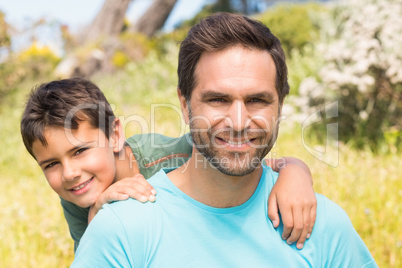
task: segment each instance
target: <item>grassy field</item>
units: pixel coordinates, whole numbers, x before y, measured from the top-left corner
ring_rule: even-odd
[[[73,243],[69,236],[57,195],[52,192],[35,161],[25,151],[19,133],[19,122],[24,102],[24,95],[28,93],[33,84],[46,81],[27,82],[22,85],[18,92],[2,100],[0,107],[0,147],[2,151],[0,155],[0,167],[1,173],[0,186],[3,190],[0,200],[0,267],[68,267],[73,259]],[[356,151],[343,144],[339,150],[339,166],[332,167],[318,160],[308,153],[302,143],[301,134],[297,127],[285,125],[280,129],[280,137],[271,154],[273,157],[292,156],[303,159],[310,167],[313,175],[315,190],[333,200],[346,210],[354,225],[376,260],[380,267],[402,267],[402,175],[402,171],[397,166],[402,158],[402,153],[378,155],[374,155],[369,151]],[[185,131],[181,121],[176,95],[175,62],[176,57],[174,53],[164,58],[149,57],[144,65],[130,65],[126,72],[104,77],[100,77],[93,79],[104,91],[111,103],[116,106],[116,115],[124,115],[127,136],[137,133],[152,131],[176,137]]]

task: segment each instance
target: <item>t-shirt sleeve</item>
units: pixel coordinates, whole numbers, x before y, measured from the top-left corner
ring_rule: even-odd
[[[318,213],[323,213],[325,218],[325,224],[323,237],[324,237],[322,250],[323,248],[322,256],[324,256],[323,261],[323,267],[366,267],[364,268],[378,267],[370,252],[354,228],[346,212],[339,206],[324,196],[318,195],[319,201],[323,204],[318,207]]]
[[[88,225],[88,218],[89,208],[82,208],[76,205],[61,198],[61,204],[65,218],[67,222],[71,236],[74,241],[74,250],[75,252],[79,244],[80,240],[86,229]]]
[[[147,179],[151,177],[163,168],[169,168],[181,166],[191,157],[192,149],[192,142],[189,133],[177,138],[173,138],[154,133],[149,133],[147,134],[137,134],[127,139],[127,142],[130,146],[136,159],[141,174]]]
[[[70,266],[73,267],[133,267],[132,263],[130,259],[132,255],[131,253],[124,226],[117,215],[115,211],[111,209],[107,204],[98,213],[91,222],[81,241],[75,256],[74,263]]]

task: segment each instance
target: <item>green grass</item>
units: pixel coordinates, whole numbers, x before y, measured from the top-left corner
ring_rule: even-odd
[[[323,194],[341,206],[348,214],[355,228],[367,246],[380,267],[402,267],[402,201],[402,171],[398,167],[402,156],[401,152],[395,154],[375,155],[369,151],[357,151],[345,145],[341,145],[339,149],[339,163],[337,167],[332,167],[315,158],[304,149],[299,131],[287,132],[283,128],[276,146],[273,151],[278,156],[291,156],[300,158],[310,167],[314,181],[314,188],[316,192]]]
[[[28,91],[32,84],[21,85],[19,92],[2,101],[0,112],[0,128],[1,142],[0,167],[1,171],[0,188],[4,190],[0,198],[0,235],[1,239],[0,248],[0,267],[12,267],[16,265],[20,267],[68,267],[73,259],[73,247],[59,202],[59,198],[50,188],[36,163],[25,150],[19,132],[19,122],[24,101],[23,95]]]
[[[18,92],[2,101],[0,108],[0,168],[1,172],[0,187],[4,191],[0,197],[0,267],[68,267],[73,259],[73,243],[69,236],[68,228],[63,216],[58,197],[50,188],[36,163],[24,149],[19,132],[19,123],[25,96],[33,84],[46,81],[26,81]],[[313,174],[315,191],[324,194],[344,208],[350,217],[356,229],[370,250],[380,267],[402,267],[402,205],[402,172],[398,167],[402,153],[379,155],[375,155],[367,151],[356,151],[345,145],[340,147],[338,167],[332,167],[318,160],[308,153],[302,144],[300,131],[291,126],[286,126],[284,121],[280,132],[280,138],[270,154],[275,157],[292,156],[303,159],[309,166]],[[179,136],[185,129],[177,111],[178,105],[176,94],[176,55],[173,51],[165,58],[159,59],[151,56],[142,64],[129,66],[127,71],[104,77],[98,77],[93,80],[103,89],[111,104],[116,106],[116,115],[125,115],[127,136],[137,133],[153,131],[172,136]],[[155,127],[151,125],[152,104],[167,104],[163,107],[155,109]]]

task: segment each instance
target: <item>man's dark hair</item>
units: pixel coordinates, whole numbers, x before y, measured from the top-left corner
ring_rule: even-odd
[[[110,105],[101,90],[94,84],[87,80],[79,78],[73,78],[45,83],[33,88],[29,96],[21,121],[21,133],[24,144],[29,153],[33,156],[32,147],[34,141],[38,140],[44,145],[48,145],[44,134],[46,127],[61,127],[69,129],[78,129],[79,121],[88,121],[92,127],[101,129],[108,139],[111,132],[115,117]]]
[[[239,45],[252,49],[268,51],[273,59],[276,67],[276,88],[279,98],[280,104],[289,92],[289,87],[287,79],[287,69],[285,55],[280,42],[271,32],[268,27],[257,21],[238,14],[222,13],[216,13],[204,19],[190,29],[188,35],[182,43],[180,47],[178,67],[178,88],[187,101],[189,101],[193,90],[197,84],[197,80],[195,74],[196,67],[203,52],[214,52],[221,51],[234,46]]]

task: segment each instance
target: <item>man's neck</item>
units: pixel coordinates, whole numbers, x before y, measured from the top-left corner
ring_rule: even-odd
[[[214,207],[224,208],[238,206],[246,202],[254,193],[259,183],[262,172],[262,166],[257,167],[252,173],[244,176],[229,176],[222,173],[211,165],[197,150],[193,149],[193,154],[189,161],[182,166],[168,174],[169,179],[183,192],[192,198],[204,204]]]

